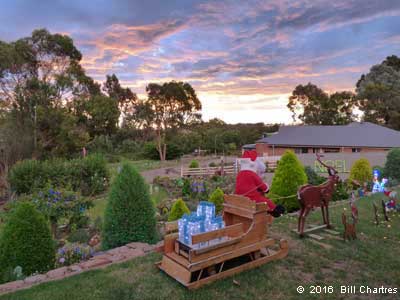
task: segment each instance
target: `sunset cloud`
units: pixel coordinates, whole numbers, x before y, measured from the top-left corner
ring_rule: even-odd
[[[362,73],[366,73],[372,65],[379,63],[388,55],[400,54],[400,0],[340,0],[336,1],[320,0],[276,0],[262,1],[206,0],[202,1],[188,0],[169,1],[141,0],[110,1],[96,0],[86,2],[77,0],[65,1],[45,1],[21,0],[4,4],[0,13],[0,19],[7,24],[16,24],[12,28],[0,26],[0,39],[9,41],[28,35],[36,28],[47,27],[50,31],[70,34],[83,54],[83,66],[94,79],[102,82],[107,74],[115,73],[123,84],[131,88],[141,97],[145,97],[145,87],[150,82],[163,82],[173,80],[186,81],[193,85],[203,103],[203,115],[205,119],[218,117],[230,122],[291,122],[291,116],[286,107],[288,96],[297,85],[312,82],[329,92],[340,90],[352,90]]]

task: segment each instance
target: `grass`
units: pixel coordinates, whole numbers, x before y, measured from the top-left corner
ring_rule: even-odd
[[[47,283],[0,297],[1,300],[12,299],[24,300],[83,299],[87,300],[96,299],[200,299],[269,299],[273,300],[282,299],[398,299],[398,294],[385,297],[381,295],[340,294],[340,285],[367,285],[371,287],[400,287],[400,256],[398,252],[400,248],[400,214],[392,214],[390,228],[386,223],[376,226],[373,222],[372,200],[380,201],[381,195],[374,196],[360,199],[358,203],[360,219],[357,228],[359,240],[349,242],[333,239],[326,239],[322,242],[334,247],[329,250],[313,243],[308,239],[301,240],[290,230],[296,227],[297,218],[286,216],[276,220],[271,229],[272,236],[286,238],[289,242],[289,256],[285,259],[270,263],[260,267],[214,283],[195,291],[189,291],[153,266],[162,257],[156,253],[121,264],[85,273],[59,281]],[[337,231],[342,231],[341,216],[344,207],[348,207],[348,203],[330,208],[331,218]],[[333,286],[334,292],[330,294],[309,294],[310,285]],[[321,216],[319,210],[311,213],[307,223],[321,223]],[[306,292],[300,296],[295,290],[300,284],[306,288]],[[233,279],[238,283],[234,284]]]

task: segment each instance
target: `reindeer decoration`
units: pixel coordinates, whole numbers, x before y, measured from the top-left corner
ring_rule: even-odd
[[[354,192],[352,192],[352,196],[350,201],[351,215],[352,219],[352,223],[347,222],[347,218],[345,212],[342,213],[342,223],[344,226],[344,232],[343,236],[344,240],[349,239],[347,240],[353,239],[353,240],[357,239],[356,230],[356,224],[358,220],[358,210],[356,205],[355,204],[356,201]]]
[[[339,176],[336,174],[338,173],[334,168],[323,163],[320,158],[323,157],[317,153],[317,161],[323,166],[327,168],[329,176],[328,180],[320,185],[316,186],[309,184],[304,185],[300,187],[297,194],[301,209],[298,220],[298,232],[301,238],[304,236],[304,229],[305,219],[311,210],[316,207],[321,207],[323,221],[327,228],[331,228],[329,221],[329,211],[328,213],[329,202],[331,199],[336,185],[339,181]]]

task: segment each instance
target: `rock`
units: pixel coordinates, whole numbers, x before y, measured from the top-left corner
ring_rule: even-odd
[[[50,271],[46,273],[47,277],[49,277],[51,279],[59,279],[63,278],[68,271],[68,267],[60,267],[62,268],[55,269]]]
[[[16,290],[26,285],[27,285],[23,280],[20,280],[16,281],[10,282],[0,285],[0,293],[3,293]]]
[[[120,255],[122,253],[130,250],[130,248],[126,246],[121,246],[123,247],[118,247],[107,251],[106,253],[110,255]]]
[[[156,249],[156,245],[145,245],[147,246],[143,247],[143,249],[142,249],[144,253],[148,253],[154,251]]]
[[[97,234],[93,236],[88,243],[89,245],[89,246],[93,247],[99,244],[100,242],[100,236]]]
[[[119,253],[122,255],[127,258],[132,258],[141,256],[145,255],[145,252],[141,249],[129,249],[128,247],[128,249],[121,252]]]
[[[83,269],[91,269],[106,265],[107,265],[111,263],[111,260],[104,257],[96,257],[89,260],[79,264],[79,266]]]
[[[134,249],[142,249],[146,247],[147,246],[149,245],[146,243],[137,242],[133,242],[128,244],[127,243],[126,247]]]
[[[81,272],[82,270],[82,268],[78,265],[72,265],[68,267],[67,266],[68,272]]]
[[[47,276],[43,274],[39,274],[37,275],[31,276],[24,279],[24,282],[27,283],[31,284],[38,283],[44,281],[47,277]]]

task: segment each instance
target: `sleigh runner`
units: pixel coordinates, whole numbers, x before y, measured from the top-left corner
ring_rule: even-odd
[[[164,252],[162,261],[157,264],[160,269],[188,288],[192,289],[225,277],[256,267],[273,260],[284,258],[288,252],[288,245],[286,240],[276,240],[268,237],[268,226],[272,221],[272,217],[268,215],[265,203],[256,203],[243,196],[233,195],[224,195],[225,200],[223,211],[223,217],[226,227],[216,230],[195,235],[192,238],[192,245],[185,244],[178,240],[178,233],[166,234],[164,241]],[[177,224],[171,224],[169,230],[177,228]]]

